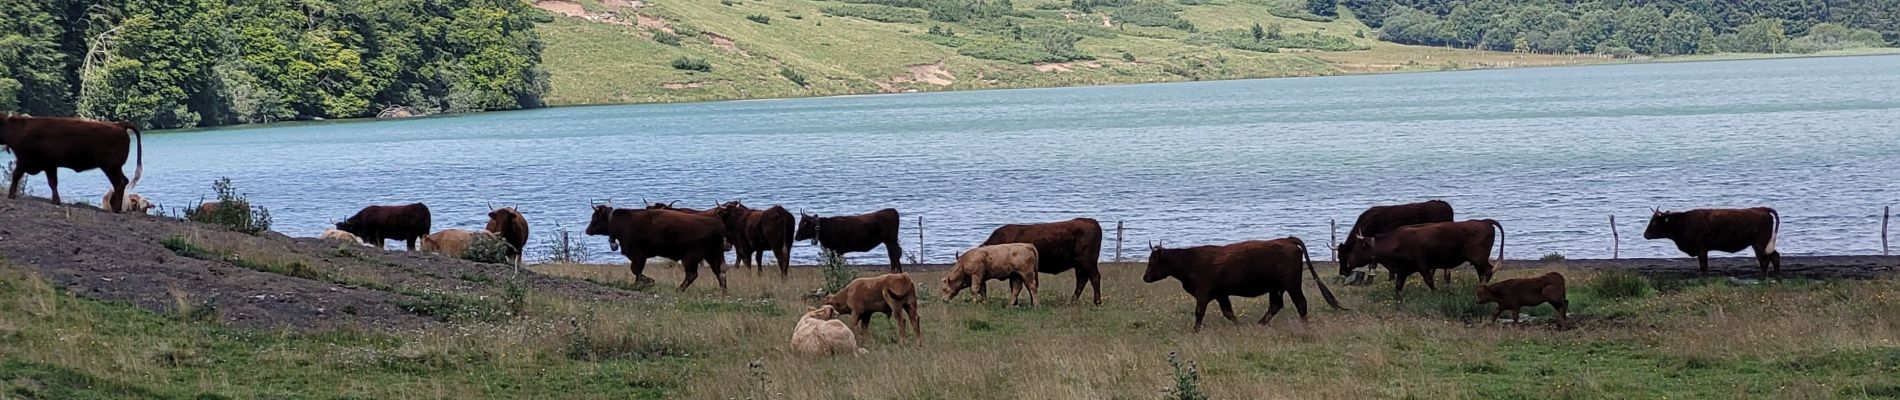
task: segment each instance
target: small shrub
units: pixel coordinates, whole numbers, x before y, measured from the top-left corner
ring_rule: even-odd
[[[681,36],[663,31],[656,30],[652,32],[653,40],[659,43],[674,46],[679,46],[681,42]]]
[[[806,77],[800,73],[788,67],[782,66],[779,75],[799,86],[804,87],[809,86]]]
[[[469,246],[459,257],[465,260],[482,263],[497,264],[507,264],[512,263],[509,254],[513,248],[505,240],[495,235],[478,234],[474,236]]]
[[[824,293],[837,293],[856,278],[856,271],[851,268],[848,261],[842,255],[826,250],[821,255],[820,266],[822,275],[824,279]]]
[[[1136,58],[1133,54],[1129,52],[1123,51],[1120,58],[1127,62],[1135,62]]]
[[[796,20],[802,20],[804,16],[797,14],[787,15],[788,18]]]
[[[819,10],[825,14],[842,17],[852,17],[861,18],[873,21],[891,23],[923,23],[928,17],[928,12],[918,9],[904,8],[875,4],[841,4],[824,6]]]
[[[746,19],[756,23],[765,24],[770,24],[770,17],[765,15],[759,14],[753,14],[745,17]]]
[[[417,315],[434,318],[442,322],[498,322],[507,320],[512,315],[507,307],[488,300],[467,296],[429,292],[407,293],[411,298],[395,302],[395,305],[403,310]]]
[[[1588,283],[1587,290],[1597,297],[1605,299],[1615,299],[1638,298],[1646,296],[1653,291],[1651,283],[1646,277],[1627,271],[1613,270],[1600,273]]]
[[[693,58],[682,56],[672,61],[672,67],[676,69],[693,71],[708,72],[712,69],[711,65],[704,59],[700,58]]]
[[[725,6],[735,6],[743,3],[736,0],[721,0],[720,3]]]
[[[1552,262],[1559,261],[1563,261],[1567,258],[1560,253],[1556,252],[1552,252],[1545,255],[1540,258],[1540,261]]]
[[[234,231],[254,235],[270,230],[272,219],[268,208],[252,206],[245,195],[239,193],[229,178],[225,177],[214,181],[213,188],[218,200],[217,206],[205,211],[202,206],[189,208],[183,211],[187,220],[221,226]]]
[[[1166,398],[1170,400],[1205,400],[1209,398],[1201,388],[1197,365],[1191,361],[1183,362],[1175,351],[1168,354],[1168,361],[1173,371],[1174,384]]]
[[[583,241],[578,240],[561,223],[557,223],[545,246],[549,255],[546,261],[550,263],[571,264],[585,262],[589,257],[589,250]]]

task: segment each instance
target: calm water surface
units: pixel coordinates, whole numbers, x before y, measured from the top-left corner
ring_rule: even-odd
[[[279,232],[308,237],[367,204],[426,202],[434,211],[436,228],[481,228],[488,203],[519,205],[534,224],[537,248],[557,223],[577,231],[586,223],[589,200],[675,200],[698,209],[729,198],[823,214],[862,213],[889,206],[904,211],[906,251],[916,251],[917,217],[923,217],[926,259],[946,262],[953,251],[975,245],[997,224],[1095,217],[1111,228],[1125,221],[1128,257],[1145,256],[1145,242],[1164,238],[1169,245],[1209,244],[1292,235],[1305,237],[1321,260],[1330,218],[1347,226],[1365,206],[1437,198],[1453,202],[1459,219],[1493,218],[1505,224],[1511,259],[1557,252],[1573,258],[1610,256],[1609,214],[1619,215],[1624,256],[1677,256],[1668,242],[1640,240],[1649,208],[1774,206],[1784,215],[1782,250],[1790,254],[1865,254],[1879,252],[1879,208],[1900,198],[1900,56],[1577,67],[707,103],[563,108],[396,121],[311,123],[149,135],[147,175],[139,190],[162,203],[182,207],[210,194],[211,180],[230,175],[255,202],[271,207]],[[65,179],[67,196],[97,199],[106,186],[97,171]],[[597,259],[612,260],[600,238],[589,238]],[[796,259],[811,262],[816,251],[801,243]],[[882,251],[855,257],[860,263],[881,263]]]

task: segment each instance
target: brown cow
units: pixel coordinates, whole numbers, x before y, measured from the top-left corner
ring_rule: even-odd
[[[647,259],[657,256],[681,262],[685,275],[677,290],[683,291],[697,279],[700,262],[707,263],[718,281],[722,295],[727,294],[727,281],[724,275],[724,251],[725,239],[722,224],[715,218],[665,210],[615,209],[608,205],[596,205],[584,233],[593,236],[607,236],[612,241],[619,243],[621,252],[630,260],[630,269],[638,282],[652,282],[643,273]]]
[[[1454,221],[1454,211],[1449,203],[1441,200],[1431,200],[1423,202],[1394,205],[1373,206],[1361,213],[1350,230],[1344,242],[1337,245],[1336,251],[1340,266],[1340,276],[1348,276],[1353,270],[1367,266],[1364,264],[1351,264],[1347,261],[1353,259],[1353,249],[1358,245],[1359,237],[1374,237],[1404,226],[1427,223],[1450,222]],[[1448,270],[1446,276],[1448,280],[1450,275]]]
[[[1567,321],[1567,306],[1565,278],[1557,272],[1550,272],[1535,278],[1510,279],[1487,285],[1480,285],[1476,290],[1477,304],[1496,303],[1498,307],[1491,318],[1497,320],[1505,310],[1513,312],[1513,322],[1519,321],[1521,307],[1550,303],[1554,308],[1561,324]]]
[[[1775,209],[1763,207],[1742,209],[1699,209],[1683,212],[1666,212],[1656,209],[1644,234],[1645,240],[1671,239],[1681,251],[1697,258],[1700,274],[1708,273],[1708,255],[1711,250],[1733,253],[1752,248],[1758,261],[1760,276],[1765,279],[1773,272],[1778,274],[1780,267],[1780,255],[1776,248],[1780,219]]]
[[[776,205],[764,210],[753,210],[736,200],[724,204],[714,210],[726,225],[729,237],[735,248],[738,262],[742,265],[749,263],[755,267],[755,274],[763,271],[763,256],[768,249],[773,253],[780,269],[782,278],[788,276],[792,248],[797,220],[785,208]]]
[[[902,251],[898,240],[901,220],[898,210],[887,208],[870,213],[853,216],[821,217],[814,215],[802,215],[793,240],[810,240],[825,249],[840,254],[869,251],[881,244],[888,250],[891,272],[902,273],[900,258]]]
[[[1181,249],[1169,249],[1153,246],[1142,281],[1152,283],[1171,277],[1181,282],[1183,288],[1196,302],[1194,331],[1199,332],[1209,301],[1218,302],[1225,317],[1232,322],[1238,323],[1229,300],[1230,296],[1253,297],[1268,295],[1271,306],[1257,323],[1265,326],[1284,306],[1284,297],[1291,297],[1303,323],[1307,322],[1307,304],[1298,272],[1303,260],[1326,302],[1336,309],[1344,310],[1330,290],[1320,281],[1304,243],[1295,236],[1282,239],[1247,241],[1221,246],[1200,246]]]
[[[1466,263],[1472,264],[1483,282],[1489,282],[1494,272],[1494,265],[1487,257],[1494,240],[1497,244],[1499,263],[1504,259],[1503,227],[1496,220],[1482,219],[1457,222],[1430,223],[1407,226],[1376,236],[1360,236],[1354,245],[1352,265],[1364,265],[1375,262],[1387,267],[1394,282],[1395,299],[1399,299],[1407,279],[1414,273],[1421,273],[1427,287],[1436,290],[1436,285],[1432,273],[1435,269],[1450,269]]]
[[[491,207],[491,211],[488,215],[489,219],[483,230],[497,235],[510,245],[510,256],[513,260],[517,269],[521,266],[523,253],[529,236],[529,224],[525,218],[516,208],[510,207],[495,209]]]
[[[58,188],[57,168],[66,168],[78,173],[98,168],[106,175],[112,187],[105,208],[114,212],[125,212],[125,193],[136,187],[142,175],[142,130],[128,122],[108,122],[71,118],[46,118],[8,115],[0,115],[0,150],[14,152],[16,160],[7,193],[9,199],[17,198],[22,179],[27,175],[35,175],[44,172],[51,194],[50,201],[56,204],[62,203]],[[129,182],[122,171],[134,140],[126,138],[127,131],[131,132],[138,145],[135,171]]]
[[[1072,301],[1078,300],[1085,286],[1093,286],[1093,303],[1099,305],[1102,301],[1100,285],[1101,275],[1098,267],[1103,231],[1097,220],[1086,218],[1077,218],[1066,221],[1035,224],[1012,224],[997,228],[982,245],[991,245],[1009,243],[1027,243],[1035,246],[1039,254],[1038,272],[1050,274],[1059,274],[1072,269],[1076,271],[1076,285]]]
[[[336,229],[351,233],[378,248],[383,248],[387,239],[404,241],[408,251],[417,251],[417,239],[430,233],[432,217],[427,206],[421,203],[393,206],[368,206],[344,221],[335,224]]]
[[[981,246],[958,256],[952,268],[942,279],[941,292],[945,301],[951,300],[962,290],[975,284],[974,301],[981,302],[987,298],[987,280],[1008,280],[1011,288],[1011,298],[1009,306],[1013,307],[1019,304],[1021,290],[1027,287],[1032,306],[1039,306],[1038,293],[1038,251],[1034,245],[1023,243],[1004,244]]]
[[[899,344],[904,343],[905,323],[908,322],[919,344],[922,342],[915,285],[906,273],[893,273],[874,277],[855,279],[837,293],[825,297],[822,304],[832,307],[841,313],[854,315],[856,320],[856,333],[867,334],[871,317],[876,313],[884,313],[891,317],[896,326]]]

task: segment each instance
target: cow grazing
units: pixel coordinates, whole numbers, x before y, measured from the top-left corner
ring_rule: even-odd
[[[1497,308],[1492,317],[1493,321],[1499,318],[1506,309],[1513,313],[1513,322],[1519,321],[1521,308],[1547,303],[1553,306],[1561,324],[1567,321],[1567,306],[1565,278],[1557,272],[1551,272],[1535,278],[1510,279],[1491,284],[1480,285],[1476,290],[1477,304],[1496,303]]]
[[[106,175],[112,187],[102,205],[108,210],[115,212],[125,212],[125,193],[130,193],[142,176],[142,130],[128,122],[108,122],[71,118],[46,118],[10,115],[0,115],[0,150],[14,152],[16,161],[6,195],[10,199],[17,198],[22,180],[27,175],[35,175],[44,172],[51,193],[50,200],[55,204],[62,203],[58,188],[58,168],[66,168],[78,173],[98,168]],[[129,182],[122,169],[132,151],[134,139],[137,143],[135,171]],[[126,137],[129,130],[133,138]]]
[[[1776,248],[1780,220],[1776,210],[1764,207],[1742,209],[1699,209],[1682,212],[1667,212],[1655,209],[1643,237],[1650,240],[1671,239],[1681,251],[1697,258],[1700,274],[1708,273],[1708,255],[1711,250],[1733,253],[1752,248],[1758,261],[1760,276],[1765,279],[1773,272],[1778,274],[1780,267],[1780,255]]]
[[[449,257],[458,258],[462,257],[477,240],[479,236],[499,237],[492,233],[484,231],[473,231],[461,229],[446,229],[435,233],[424,236],[421,240],[420,251],[438,254]]]
[[[1010,307],[1018,306],[1021,290],[1028,288],[1032,306],[1039,306],[1038,293],[1038,272],[1039,258],[1036,246],[1024,243],[1010,243],[977,247],[958,256],[952,268],[942,279],[941,291],[945,301],[952,299],[962,290],[974,286],[975,301],[980,302],[987,298],[987,280],[1009,280],[1011,291]]]
[[[404,242],[408,251],[417,251],[417,239],[430,233],[432,217],[427,206],[421,203],[392,206],[368,206],[344,221],[335,224],[336,229],[354,234],[375,247],[382,248],[387,240],[399,240]]]
[[[1097,220],[1086,218],[1077,218],[1066,221],[1036,224],[1011,224],[997,228],[982,245],[992,245],[1010,243],[1025,243],[1035,245],[1039,255],[1039,273],[1058,274],[1071,270],[1076,270],[1076,284],[1072,300],[1078,300],[1085,286],[1093,286],[1093,303],[1099,305],[1102,301],[1100,285],[1101,275],[1098,267],[1103,231]]]
[[[679,261],[686,275],[677,290],[683,291],[697,279],[699,266],[703,262],[709,265],[719,284],[722,295],[727,293],[727,282],[724,273],[724,253],[725,239],[723,226],[717,218],[664,210],[615,209],[609,205],[597,205],[585,230],[586,235],[604,236],[619,244],[620,250],[630,261],[630,269],[640,283],[653,281],[643,273],[647,259],[657,256]]]
[[[1265,326],[1284,306],[1284,297],[1290,297],[1303,323],[1307,321],[1307,305],[1299,272],[1302,260],[1318,286],[1325,301],[1334,308],[1343,310],[1333,293],[1320,281],[1304,242],[1295,237],[1261,241],[1247,241],[1226,245],[1169,249],[1153,246],[1143,278],[1144,283],[1154,283],[1166,278],[1175,278],[1196,301],[1194,331],[1200,331],[1208,302],[1218,302],[1226,319],[1238,323],[1229,300],[1230,296],[1253,297],[1268,295],[1271,306],[1257,323]]]
[[[1357,237],[1352,252],[1353,258],[1345,261],[1357,267],[1376,262],[1387,267],[1394,282],[1395,298],[1399,298],[1407,279],[1414,273],[1422,274],[1427,287],[1436,290],[1436,285],[1432,273],[1435,269],[1450,269],[1466,263],[1472,264],[1483,282],[1489,282],[1494,272],[1494,265],[1487,256],[1495,238],[1497,244],[1499,261],[1503,261],[1504,253],[1503,228],[1496,220],[1475,220],[1409,225],[1380,235]],[[1493,228],[1497,231],[1494,239]]]
[[[346,241],[355,244],[369,246],[358,237],[350,233],[332,228],[326,230],[320,234],[319,238],[327,240],[335,240]]]
[[[888,208],[865,214],[852,216],[820,217],[813,215],[803,215],[794,236],[794,240],[810,240],[825,249],[840,254],[869,251],[881,244],[887,249],[892,273],[902,273],[900,258],[902,251],[898,240],[901,220],[897,210]]]
[[[483,230],[496,235],[510,245],[509,255],[513,260],[517,270],[522,264],[522,256],[530,233],[528,221],[515,207],[506,207],[492,210],[488,215],[489,219]]]
[[[124,210],[120,212],[144,214],[150,211],[154,206],[150,201],[140,194],[132,193],[126,193],[121,200]],[[113,199],[113,193],[107,193],[102,195],[101,200],[99,204],[103,207],[109,206]]]
[[[738,201],[730,201],[716,208],[715,212],[727,227],[728,240],[733,243],[738,262],[742,265],[749,263],[755,267],[755,273],[762,272],[764,254],[768,249],[772,252],[778,264],[782,278],[789,274],[791,249],[797,222],[791,213],[784,208],[776,205],[764,210],[756,210],[748,208]]]
[[[873,313],[884,313],[891,317],[896,326],[899,344],[904,343],[906,320],[920,345],[922,341],[918,314],[916,288],[909,276],[900,272],[873,277],[855,279],[837,293],[825,297],[822,304],[835,308],[838,312],[855,315],[858,334],[868,334],[869,324]]]
[[[809,307],[795,327],[790,343],[793,351],[798,354],[809,356],[825,356],[847,354],[855,354],[858,350],[854,333],[845,323],[836,319],[839,314],[832,306]]]
[[[1449,203],[1441,200],[1430,200],[1423,202],[1394,205],[1373,206],[1361,213],[1350,230],[1344,242],[1338,245],[1337,250],[1341,276],[1347,276],[1354,270],[1367,265],[1361,264],[1349,264],[1348,260],[1354,259],[1353,254],[1360,237],[1373,237],[1409,225],[1443,222],[1453,222],[1455,213]]]

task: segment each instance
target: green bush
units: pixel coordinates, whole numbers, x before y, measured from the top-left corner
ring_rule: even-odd
[[[1562,261],[1566,259],[1566,258],[1562,253],[1553,252],[1545,255],[1540,258],[1540,261],[1552,262],[1555,261]]]
[[[711,65],[703,58],[694,58],[682,56],[672,61],[671,66],[676,69],[693,71],[708,72],[712,69]]]
[[[506,264],[511,263],[510,253],[513,247],[499,236],[491,234],[477,234],[473,238],[469,246],[458,258],[481,263],[500,264]]]
[[[928,13],[922,10],[896,7],[876,4],[840,4],[823,6],[820,11],[828,15],[843,17],[855,17],[879,22],[894,23],[923,23],[928,17]]]
[[[745,17],[746,19],[756,23],[765,24],[770,24],[770,17],[765,15],[759,14],[753,14]]]
[[[1191,361],[1182,361],[1176,352],[1170,352],[1168,356],[1168,362],[1171,367],[1174,384],[1165,398],[1171,400],[1206,400],[1210,398],[1201,387],[1197,364]]]
[[[663,31],[655,30],[652,33],[653,41],[671,46],[679,46],[681,43],[681,36]]]
[[[545,244],[548,256],[546,263],[571,264],[586,262],[589,258],[590,252],[584,242],[567,230],[563,224],[557,222],[554,229],[550,234]]]
[[[213,182],[213,188],[219,202],[208,210],[202,205],[186,209],[184,213],[187,220],[216,225],[238,232],[255,235],[269,230],[272,222],[270,211],[262,206],[253,207],[244,194],[239,193],[228,176]]]
[[[1152,1],[1145,1],[1136,4],[1120,7],[1112,12],[1113,18],[1122,22],[1139,26],[1154,27],[1170,27],[1183,30],[1191,30],[1192,24],[1176,15],[1178,7],[1171,4]]]
[[[824,281],[824,293],[832,294],[837,293],[857,277],[856,272],[842,255],[826,250],[821,253],[820,268]]]
[[[791,68],[782,66],[779,72],[779,75],[799,86],[804,87],[808,86],[808,82],[805,76]]]
[[[1650,279],[1628,271],[1612,270],[1597,274],[1586,286],[1587,290],[1596,297],[1604,299],[1615,299],[1638,298],[1644,297],[1654,291]]]

